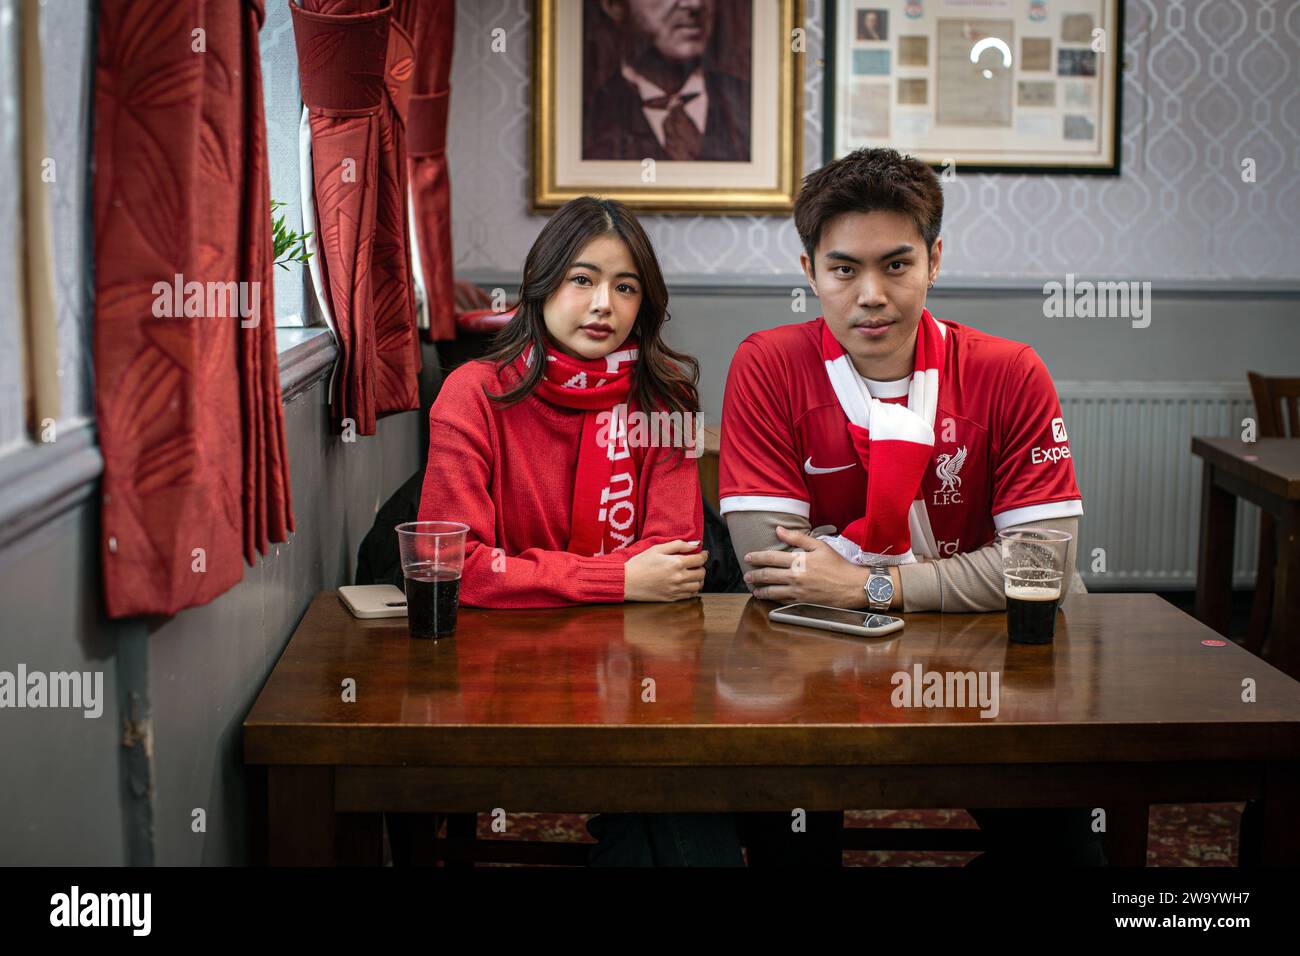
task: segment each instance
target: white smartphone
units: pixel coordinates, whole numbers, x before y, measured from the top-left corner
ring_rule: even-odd
[[[880,637],[896,632],[904,627],[904,619],[876,613],[811,604],[801,603],[777,608],[769,613],[769,619],[773,621],[817,628],[867,637]]]
[[[405,594],[397,587],[390,584],[379,585],[343,586],[338,589],[339,596],[353,616],[361,619],[405,617],[407,613],[407,604]]]

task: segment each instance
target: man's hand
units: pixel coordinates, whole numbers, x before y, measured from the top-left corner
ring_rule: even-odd
[[[754,568],[745,574],[745,581],[753,587],[753,595],[758,598],[786,603],[810,603],[849,608],[867,607],[868,602],[864,587],[871,570],[853,564],[842,557],[825,542],[805,533],[778,527],[777,534],[782,542],[800,550],[787,551],[767,550],[752,552],[744,556],[745,562]]]

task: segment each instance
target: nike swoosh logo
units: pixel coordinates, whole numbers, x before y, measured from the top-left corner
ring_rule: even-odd
[[[852,468],[855,465],[851,464],[830,468],[819,468],[812,465],[811,460],[811,456],[804,462],[804,468],[805,472],[811,475],[828,474]]]

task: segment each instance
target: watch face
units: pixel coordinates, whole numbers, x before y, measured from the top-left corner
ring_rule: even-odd
[[[872,601],[887,602],[893,598],[893,587],[891,579],[887,576],[873,576],[868,580],[867,591],[868,596]]]

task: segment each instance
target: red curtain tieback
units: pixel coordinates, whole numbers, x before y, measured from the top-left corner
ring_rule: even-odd
[[[407,126],[407,154],[412,157],[435,157],[445,154],[450,91],[448,87],[440,91],[428,94],[415,94],[410,97],[409,116]]]
[[[346,15],[329,15],[310,12],[291,4],[298,58],[302,100],[315,114],[345,116],[375,113],[381,108],[386,92],[385,88],[392,7],[390,3],[382,9],[369,13]]]

